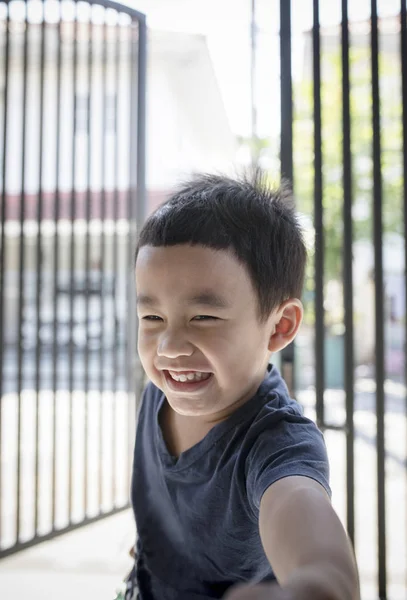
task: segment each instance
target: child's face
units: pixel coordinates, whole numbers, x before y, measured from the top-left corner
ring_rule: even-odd
[[[163,391],[173,411],[186,416],[205,417],[210,421],[224,418],[254,394],[264,377],[269,355],[268,346],[276,317],[272,314],[266,323],[259,322],[257,297],[246,269],[229,251],[218,251],[201,246],[178,245],[170,247],[157,247],[145,246],[140,249],[136,265],[136,284],[140,325],[138,343],[140,359],[150,380]]]

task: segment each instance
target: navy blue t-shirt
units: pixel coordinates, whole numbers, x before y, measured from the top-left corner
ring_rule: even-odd
[[[159,412],[165,400],[164,393],[150,382],[144,393],[138,422],[133,469],[132,498],[138,534],[137,576],[142,600],[207,600],[221,597],[231,585],[241,582],[256,582],[273,579],[273,572],[262,546],[258,524],[260,501],[265,490],[276,481],[287,476],[306,476],[318,481],[330,494],[328,460],[323,437],[313,422],[303,416],[301,406],[289,397],[287,388],[277,369],[271,365],[255,396],[240,407],[226,420],[214,426],[201,441],[174,459],[167,450],[159,423]]]

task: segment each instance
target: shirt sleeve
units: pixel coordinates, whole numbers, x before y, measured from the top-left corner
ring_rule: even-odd
[[[324,439],[314,422],[301,415],[286,411],[279,419],[272,418],[268,427],[266,418],[262,425],[262,431],[259,432],[246,460],[246,489],[250,506],[255,516],[258,517],[261,499],[267,488],[278,480],[290,476],[303,476],[311,478],[321,484],[331,497],[331,492],[329,484],[329,463]]]

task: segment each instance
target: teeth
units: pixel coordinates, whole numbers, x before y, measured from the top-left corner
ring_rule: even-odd
[[[186,382],[201,381],[202,379],[206,379],[208,378],[210,374],[209,373],[195,372],[196,373],[181,374],[169,371],[172,378],[176,381],[182,382]]]

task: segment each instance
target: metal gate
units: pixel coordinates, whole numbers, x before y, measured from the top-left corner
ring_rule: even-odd
[[[351,539],[355,547],[361,573],[363,598],[405,598],[407,593],[406,517],[406,449],[407,429],[405,329],[407,312],[405,284],[407,209],[407,29],[405,0],[399,1],[399,15],[380,19],[377,0],[370,0],[369,15],[361,22],[351,22],[349,11],[358,0],[343,0],[330,4],[332,10],[339,5],[341,25],[325,29],[320,23],[321,0],[311,0],[306,4],[314,19],[303,46],[306,83],[310,82],[309,95],[296,85],[292,76],[292,17],[301,1],[280,0],[281,132],[281,174],[293,182],[298,207],[313,215],[314,245],[313,270],[305,296],[313,306],[315,352],[312,362],[315,375],[308,393],[319,426],[325,431],[331,458],[333,477],[340,471],[344,476],[343,515]],[[337,242],[339,250],[335,260],[336,278],[342,282],[336,289],[334,300],[340,308],[341,335],[330,335],[327,317],[329,267],[333,247]],[[303,378],[304,361],[299,365],[301,349],[287,350],[282,366],[289,379],[294,361],[298,398],[307,402],[307,395],[298,379]],[[361,269],[355,274],[362,249],[371,259],[371,270],[364,289],[361,285]],[[333,342],[338,345],[332,376],[331,370]],[[361,348],[367,348],[373,331],[370,354],[363,357]],[[331,222],[333,207],[339,208],[334,227]],[[392,270],[392,263],[402,262],[401,272]],[[309,136],[309,148],[305,148],[300,136]],[[309,155],[309,166],[299,154],[301,150]],[[331,148],[333,143],[337,144],[335,162]]]
[[[143,217],[145,188],[145,124],[146,26],[143,14],[108,0],[81,2],[66,0],[0,0],[0,179],[1,203],[0,301],[0,558],[128,507],[129,501],[129,478],[134,437],[136,376],[134,297],[131,274],[136,222]]]

